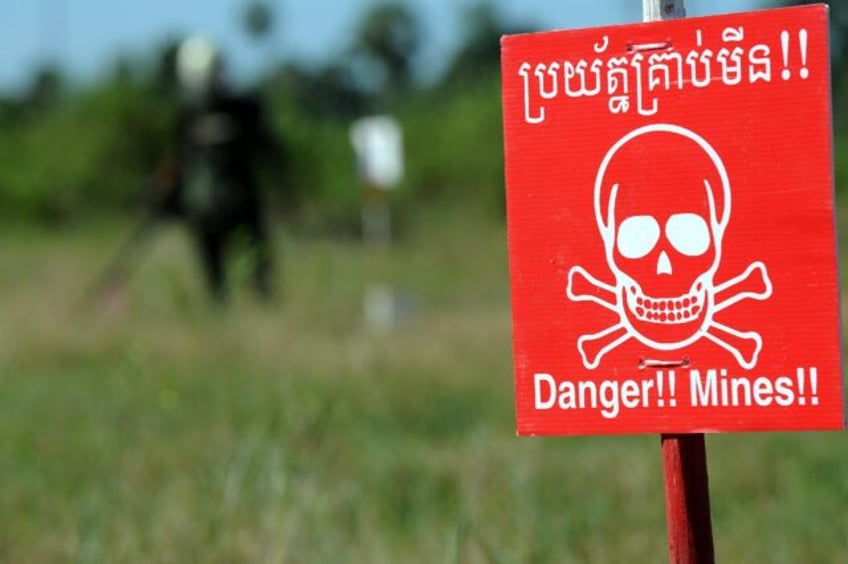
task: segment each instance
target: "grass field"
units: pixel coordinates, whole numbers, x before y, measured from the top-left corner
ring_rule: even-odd
[[[504,227],[495,221],[459,213],[419,217],[391,253],[368,253],[356,242],[280,235],[282,300],[263,309],[242,289],[227,310],[211,310],[204,300],[188,245],[180,230],[166,229],[151,247],[122,301],[95,308],[76,308],[80,294],[115,246],[122,227],[106,225],[58,232],[10,227],[0,238],[0,562],[284,562],[420,563],[666,562],[664,501],[658,437],[652,436],[589,438],[519,439],[514,436],[509,305]],[[842,433],[717,435],[708,437],[714,532],[718,562],[848,563],[848,446]],[[381,336],[362,328],[362,296],[369,278],[390,281],[406,296],[408,314],[396,331]],[[233,274],[243,279],[243,264]]]

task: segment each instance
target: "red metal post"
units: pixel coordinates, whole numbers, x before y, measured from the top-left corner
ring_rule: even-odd
[[[715,560],[711,521],[705,443],[704,434],[685,434],[681,435],[662,435],[662,450],[664,470],[669,554],[669,561],[673,564],[713,564]]]

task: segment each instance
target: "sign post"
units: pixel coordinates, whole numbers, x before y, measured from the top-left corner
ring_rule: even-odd
[[[714,562],[714,550],[712,533],[704,434],[671,435],[673,434],[662,434],[662,451],[665,481],[666,508],[669,551],[669,561],[674,564],[709,564]]]
[[[681,0],[644,1],[646,23],[507,36],[502,39],[502,79],[517,428],[519,435],[654,433],[662,435],[671,562],[700,563],[714,561],[704,440],[705,432],[831,430],[844,428],[840,318],[833,183],[828,26],[828,7],[819,5],[685,19]]]
[[[689,434],[661,434],[661,444],[664,473],[669,561],[674,564],[713,564],[715,560],[712,531],[705,438],[702,433]],[[685,17],[684,0],[643,0],[643,18],[644,22],[659,21]]]

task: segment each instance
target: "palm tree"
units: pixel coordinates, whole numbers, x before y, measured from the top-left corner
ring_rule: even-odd
[[[260,42],[267,38],[273,30],[274,22],[274,15],[271,7],[265,0],[250,0],[245,6],[242,16],[242,24],[247,35],[258,42]]]
[[[415,15],[405,6],[399,3],[390,2],[375,6],[361,21],[353,48],[354,55],[363,57],[379,66],[385,77],[386,85],[392,89],[403,89],[411,84],[413,60],[420,46],[420,29]]]

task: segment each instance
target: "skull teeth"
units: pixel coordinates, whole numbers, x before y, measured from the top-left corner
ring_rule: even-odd
[[[702,311],[704,298],[701,285],[700,284],[688,294],[670,298],[656,298],[645,296],[637,287],[631,286],[628,293],[627,305],[638,320],[646,322],[672,324],[683,323],[696,319]]]

